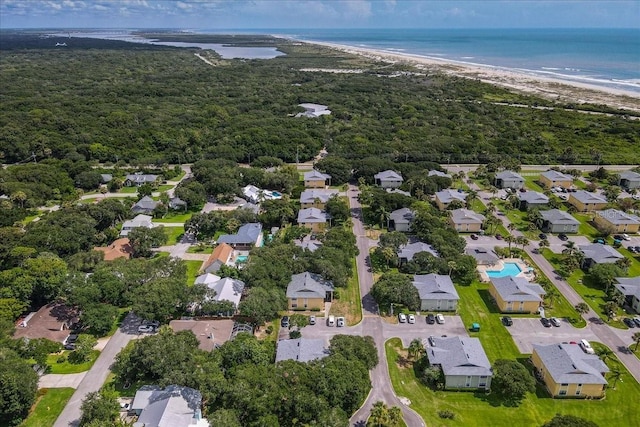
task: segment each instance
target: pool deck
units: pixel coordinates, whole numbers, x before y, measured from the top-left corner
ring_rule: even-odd
[[[525,262],[521,259],[517,258],[506,258],[498,261],[495,265],[489,266],[478,266],[477,269],[480,275],[481,281],[485,282],[489,282],[490,278],[487,273],[487,271],[502,271],[505,267],[505,263],[514,263],[518,266],[521,271],[515,277],[523,277],[529,281],[532,280],[534,275],[530,271],[530,266]]]

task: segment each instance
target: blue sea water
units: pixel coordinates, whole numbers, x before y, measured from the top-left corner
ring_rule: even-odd
[[[535,75],[539,75],[622,89],[640,93],[640,28],[630,29],[394,29],[307,29],[257,30],[253,32],[276,34],[306,41],[318,41],[395,52],[496,67]]]

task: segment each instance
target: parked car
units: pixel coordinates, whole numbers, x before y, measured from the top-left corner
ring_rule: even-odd
[[[75,350],[76,346],[76,342],[78,338],[78,334],[72,333],[65,339],[64,344],[64,349],[69,350]]]
[[[503,316],[501,320],[504,325],[507,326],[511,326],[513,325],[513,321],[511,317],[507,316]]]
[[[408,323],[411,324],[415,324],[415,318],[414,314],[409,314],[407,317]]]
[[[623,321],[626,326],[630,328],[635,328],[636,326],[636,325],[633,319],[626,317],[628,318],[624,318]]]
[[[151,325],[140,325],[138,328],[138,332],[141,333],[151,333],[153,332],[155,328]]]
[[[606,244],[604,239],[598,238],[597,238],[593,240],[593,243]]]
[[[579,344],[585,353],[590,354],[594,354],[595,352],[593,348],[591,346],[589,342],[585,339],[581,339]]]
[[[403,313],[399,313],[398,315],[398,319],[399,323],[406,323],[407,319],[406,315]]]
[[[635,317],[633,320],[637,327],[640,327],[640,317]]]
[[[327,319],[327,326],[331,327],[335,326],[335,319],[334,315],[330,315]]]
[[[316,323],[316,317],[315,315],[311,315],[309,318],[309,325],[315,325]]]
[[[613,236],[614,240],[622,241],[623,240],[623,236],[621,235],[615,235]]]
[[[344,327],[345,325],[345,318],[343,317],[337,317],[336,319],[336,323],[337,327]]]
[[[635,249],[637,253],[640,253],[640,246],[635,246]]]
[[[551,321],[547,318],[546,317],[542,317],[540,320],[543,326],[546,327],[551,327],[552,325]]]
[[[429,324],[434,324],[435,322],[435,315],[433,314],[428,314],[426,317],[426,323]]]
[[[561,325],[561,324],[558,318],[553,317],[549,319],[551,323],[554,327],[560,327]]]
[[[558,238],[562,241],[566,241],[568,240],[568,236],[566,234],[562,233],[558,235]]]
[[[495,237],[498,240],[503,240],[503,236],[500,234],[496,234]]]
[[[474,234],[471,234],[470,237],[472,240],[478,240],[478,236]]]
[[[635,247],[631,246],[630,246],[626,249],[631,253],[636,253]]]
[[[289,316],[283,316],[281,320],[280,324],[282,328],[288,328],[290,324],[289,322],[290,322]]]
[[[626,233],[622,234],[623,241],[624,240],[628,241],[630,240],[630,236],[627,234]]]
[[[543,233],[540,233],[538,237],[539,237],[540,240],[545,240],[547,239],[547,235]]]
[[[439,324],[444,324],[445,322],[444,316],[441,314],[437,314],[436,317],[436,322]]]

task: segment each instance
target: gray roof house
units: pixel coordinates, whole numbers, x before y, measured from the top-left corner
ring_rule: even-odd
[[[390,213],[389,218],[389,229],[397,231],[406,232],[410,231],[412,223],[415,217],[415,212],[408,208],[402,208],[394,211]]]
[[[160,203],[155,201],[149,196],[145,196],[137,202],[132,206],[131,211],[138,214],[152,214],[153,212]]]
[[[229,301],[234,303],[235,307],[238,307],[243,291],[245,287],[245,283],[242,281],[228,277],[226,277],[207,284],[207,288],[214,290],[216,293],[214,300],[219,302],[222,301]]]
[[[582,190],[578,190],[578,191],[571,193],[567,202],[576,207],[578,211],[583,211],[598,210],[606,207],[607,201],[605,197],[597,194]]]
[[[143,227],[148,228],[152,228],[156,226],[152,221],[152,217],[147,215],[140,214],[131,220],[128,220],[123,223],[120,234],[121,237],[127,236],[130,231],[136,228]]]
[[[202,397],[200,392],[191,388],[175,385],[171,385],[162,390],[156,386],[142,386],[136,393],[130,409],[139,417],[133,425],[135,427],[209,427],[209,422],[202,417],[201,411]]]
[[[568,187],[573,181],[573,176],[566,174],[560,172],[555,170],[549,170],[540,174],[540,180],[546,187],[561,186]]]
[[[478,265],[490,266],[494,265],[498,262],[499,258],[496,253],[492,250],[482,247],[471,247],[467,246],[465,249],[465,253],[473,257],[476,261]]]
[[[428,173],[428,177],[436,176],[437,177],[447,178],[451,179],[453,177],[449,174],[436,170],[430,170]]]
[[[169,199],[169,208],[176,210],[181,209],[185,209],[186,211],[187,206],[187,202],[184,201],[178,197],[173,197]]]
[[[519,189],[524,187],[524,178],[519,174],[515,172],[506,170],[496,174],[495,179],[495,183],[496,187],[501,188],[512,188]]]
[[[401,190],[397,188],[386,188],[386,192],[392,194],[400,194],[406,196],[411,197],[411,193],[406,191]]]
[[[506,276],[504,277],[490,277],[491,287],[490,285],[489,292],[496,301],[501,311],[506,312],[533,312],[539,308],[543,301],[543,297],[546,293],[542,287],[538,284],[529,282],[523,277]]]
[[[545,232],[558,233],[577,233],[580,222],[567,212],[557,209],[550,209],[552,210],[539,211],[543,221],[541,225],[541,230]]]
[[[375,184],[383,188],[397,188],[402,184],[403,180],[402,176],[398,173],[392,170],[385,170],[387,171],[380,172],[374,175]]]
[[[435,193],[435,199],[439,209],[443,210],[447,208],[451,202],[455,201],[459,201],[465,205],[466,201],[467,193],[460,190],[446,189]]]
[[[607,382],[604,376],[610,370],[598,355],[585,353],[579,345],[562,343],[547,345],[533,344],[532,362],[553,396],[583,396],[598,397],[602,395]],[[590,393],[581,393],[583,385],[603,385],[599,393],[593,394],[593,387],[589,387]],[[572,390],[571,394],[567,393],[570,388]]]
[[[300,196],[300,201],[301,205],[306,206],[314,205],[317,202],[322,205],[326,204],[329,199],[333,196],[337,196],[339,193],[339,191],[334,189],[307,189],[302,192]]]
[[[316,118],[325,115],[330,115],[331,112],[326,105],[317,104],[311,103],[303,103],[297,105],[305,109],[305,111],[300,113],[296,113],[295,117],[301,117]]]
[[[619,185],[624,188],[628,190],[637,189],[635,188],[640,188],[640,173],[632,171],[624,171],[619,173]]]
[[[520,204],[519,208],[522,210],[526,210],[532,207],[539,207],[547,205],[549,201],[548,197],[542,193],[534,191],[528,191],[524,192],[518,192],[517,194]]]
[[[414,256],[418,253],[423,252],[427,252],[435,257],[439,257],[439,253],[430,245],[426,243],[418,241],[404,245],[400,247],[397,253],[399,260],[400,265],[404,264],[413,260]]]
[[[636,313],[640,313],[640,276],[636,277],[628,278],[616,278],[617,283],[613,285],[625,298],[625,303],[631,307]]]
[[[460,232],[478,232],[486,219],[484,215],[476,213],[471,210],[461,208],[450,211],[450,222],[455,229]]]
[[[425,275],[415,275],[412,284],[418,291],[421,302],[421,311],[455,311],[457,308],[457,304],[459,297],[451,278],[447,275],[431,274]]]
[[[125,182],[124,180],[124,185],[129,187],[134,186],[140,186],[144,184],[154,184],[159,179],[159,175],[148,174],[144,174],[139,172],[139,173],[130,174],[126,175]]]
[[[425,347],[430,366],[440,366],[445,377],[445,389],[490,389],[492,374],[491,365],[478,338],[454,336],[455,337],[432,337],[428,339],[429,346]]]
[[[317,208],[312,207],[301,209],[298,213],[297,222],[300,224],[308,224],[315,232],[320,230],[315,230],[313,225],[317,224],[321,225],[327,223],[330,217],[326,212],[321,210]]]
[[[640,224],[640,217],[615,209],[606,209],[608,210],[601,211],[596,214],[595,221],[596,225],[601,224],[614,226],[614,232],[628,232],[632,233],[637,231]]]
[[[302,239],[296,240],[293,241],[294,245],[308,251],[313,252],[314,252],[321,247],[322,247],[322,242],[321,242],[317,240],[313,240],[307,237]]]
[[[331,301],[333,297],[334,286],[331,282],[324,279],[320,275],[308,272],[303,272],[303,273],[292,275],[291,280],[287,286],[286,296],[289,301],[290,309],[295,307],[291,307],[292,300],[321,300],[325,302]]]
[[[323,187],[325,185],[330,185],[331,175],[320,172],[314,169],[315,170],[309,171],[304,173],[303,179],[305,186],[314,185],[322,183]]]
[[[275,361],[277,362],[285,360],[293,360],[301,362],[307,362],[323,358],[329,355],[329,351],[325,346],[324,339],[299,338],[297,339],[285,339],[277,342],[276,358]]]
[[[605,263],[614,263],[620,259],[624,258],[624,256],[611,246],[594,242],[593,244],[579,245],[578,248],[584,255],[582,268],[589,268],[594,265]]]
[[[242,250],[248,250],[255,246],[260,246],[262,242],[262,223],[248,223],[241,226],[235,234],[231,235],[222,235],[217,239],[217,244],[226,243],[235,249]]]
[[[101,178],[101,183],[104,184],[109,183],[113,178],[112,174],[100,174]]]

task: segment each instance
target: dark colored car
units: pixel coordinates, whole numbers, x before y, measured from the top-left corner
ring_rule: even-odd
[[[637,253],[640,253],[640,246],[635,246],[635,249]]]
[[[623,321],[626,326],[630,328],[635,328],[636,326],[636,325],[633,319],[626,317],[628,318],[624,318]]]
[[[622,241],[623,239],[624,238],[620,235],[615,235],[613,236],[614,240]]]
[[[562,233],[558,235],[558,238],[562,241],[566,241],[568,240],[568,236],[566,234],[562,234]]]
[[[472,240],[478,240],[478,236],[474,234],[471,234],[470,237]]]
[[[635,317],[633,320],[637,327],[640,327],[640,317]]]
[[[630,246],[626,249],[631,253],[636,253],[635,247],[631,246]]]
[[[495,236],[497,240],[503,240],[503,236],[500,234],[496,234],[496,236]]]
[[[435,315],[433,314],[429,314],[426,316],[426,320],[427,324],[435,324]]]
[[[547,235],[543,233],[540,233],[538,237],[539,237],[539,239],[543,240],[547,239]]]
[[[513,323],[512,318],[508,316],[503,316],[501,320],[504,325],[507,326],[511,326]]]
[[[290,327],[289,326],[289,316],[283,316],[281,320],[281,327],[286,328]]]
[[[75,350],[76,346],[76,342],[78,338],[78,334],[72,333],[67,338],[64,343],[64,349],[69,350]]]
[[[552,325],[551,321],[547,318],[543,317],[542,319],[541,317],[541,322],[544,327],[551,327]]]

